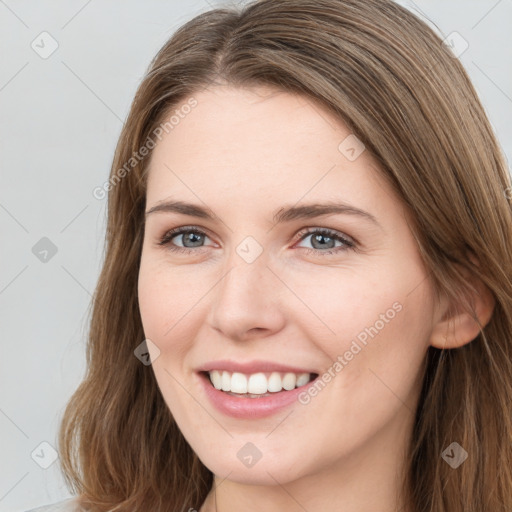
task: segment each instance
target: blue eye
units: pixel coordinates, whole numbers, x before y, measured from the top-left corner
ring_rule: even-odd
[[[313,248],[303,248],[309,253],[314,253],[321,256],[333,254],[348,250],[356,250],[356,243],[351,239],[333,230],[325,228],[309,228],[308,230],[299,233],[301,243],[305,238],[312,237]],[[193,226],[183,226],[185,227],[176,228],[165,233],[158,243],[159,246],[166,246],[170,251],[177,252],[192,253],[204,249],[205,246],[201,245],[208,236],[205,232]],[[181,237],[182,244],[197,244],[187,247],[179,246],[172,242],[173,238]],[[341,243],[341,246],[333,246],[336,242]]]
[[[355,242],[351,239],[342,235],[336,231],[325,228],[314,228],[304,232],[300,233],[301,237],[300,241],[304,240],[309,237],[312,237],[311,242],[313,245],[313,249],[307,248],[308,254],[312,252],[323,255],[329,255],[350,249],[355,250],[356,246]],[[340,242],[341,246],[336,247],[330,245],[333,242]]]
[[[190,252],[194,250],[194,247],[185,247],[177,246],[171,242],[172,239],[181,236],[182,242],[187,241],[186,243],[200,243],[202,238],[207,236],[204,232],[194,227],[186,227],[177,228],[169,231],[163,236],[158,245],[165,246],[171,251],[180,252]],[[201,250],[202,246],[195,246]]]

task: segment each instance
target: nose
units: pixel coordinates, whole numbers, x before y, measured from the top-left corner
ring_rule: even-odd
[[[287,297],[285,287],[273,270],[269,268],[267,258],[262,254],[255,261],[248,263],[236,255],[231,260],[229,269],[214,288],[211,296],[212,306],[209,312],[209,320],[210,326],[221,333],[224,337],[236,341],[241,341],[270,336],[278,332],[285,326],[285,310],[281,301]]]

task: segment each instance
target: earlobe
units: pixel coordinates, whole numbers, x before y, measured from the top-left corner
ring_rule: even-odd
[[[473,286],[474,290],[468,290],[468,303],[471,307],[472,311],[468,311],[463,304],[459,303],[450,302],[445,298],[442,304],[444,311],[441,318],[433,328],[431,335],[430,344],[436,348],[445,349],[459,348],[474,340],[479,335],[481,330],[487,325],[491,318],[494,311],[495,303],[495,298],[487,286],[479,279],[470,276],[468,269],[464,269],[467,279]]]

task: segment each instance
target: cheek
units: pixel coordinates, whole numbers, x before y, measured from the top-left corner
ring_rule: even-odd
[[[345,375],[335,383],[342,388],[350,387],[371,369],[377,373],[384,370],[391,380],[398,370],[409,381],[413,381],[425,355],[431,330],[432,300],[432,289],[421,264],[416,258],[404,256],[401,260],[394,258],[379,261],[378,265],[344,271],[335,268],[332,279],[324,273],[321,279],[300,279],[289,274],[285,280],[293,284],[294,291],[301,300],[300,304],[294,300],[297,308],[295,317],[306,337],[322,351],[330,362],[331,373]]]
[[[312,441],[320,459],[327,460],[334,458],[358,445],[362,445],[384,426],[400,417],[408,419],[415,407],[421,382],[419,378],[426,353],[431,326],[431,290],[426,280],[411,293],[410,280],[384,275],[382,281],[373,281],[370,285],[359,286],[345,282],[346,286],[343,292],[330,288],[330,300],[324,301],[320,317],[335,331],[334,335],[324,328],[325,335],[320,336],[313,326],[308,333],[310,339],[327,355],[330,362],[325,368],[321,378],[325,384],[310,388],[301,398],[300,412],[322,425],[338,425],[330,429],[326,429],[323,438]],[[296,426],[291,423],[281,427],[283,437],[293,436]],[[351,446],[338,435],[341,428],[346,438],[351,440]],[[320,300],[318,304],[310,303],[312,308],[322,306]],[[418,282],[417,275],[412,280]]]
[[[179,296],[176,292],[176,288],[170,281],[169,276],[146,264],[142,264],[139,275],[138,290],[138,296],[141,319],[145,337],[150,340],[158,347],[159,353],[158,358],[153,360],[152,367],[159,385],[163,391],[173,385],[173,380],[167,373],[175,374],[177,365],[181,365],[186,352],[186,337],[179,334],[182,326],[178,320],[186,314],[184,302],[179,300]],[[164,397],[167,401],[167,396],[174,396],[174,393],[163,392]]]
[[[179,333],[185,323],[189,323],[194,313],[194,305],[198,302],[202,291],[188,279],[180,279],[179,272],[174,269],[170,270],[157,262],[142,259],[138,282],[138,297],[140,313],[145,335],[156,342],[161,350],[165,349],[165,345],[178,343],[180,338]]]
[[[159,349],[159,356],[153,361],[151,366],[163,398],[173,415],[180,425],[192,424],[199,411],[195,411],[189,396],[183,389],[182,384],[186,377],[182,370],[186,362],[186,358],[190,348],[190,339],[194,338],[190,330],[192,326],[197,324],[193,316],[194,310],[193,306],[197,301],[192,296],[194,287],[184,288],[169,272],[159,268],[158,264],[142,260],[138,282],[138,292],[139,306],[145,337],[150,339]]]
[[[168,298],[166,292],[165,279],[160,276],[147,264],[142,264],[139,272],[138,289],[138,300],[142,323],[146,337],[152,339],[160,339],[165,331],[166,317],[169,311],[168,304]]]

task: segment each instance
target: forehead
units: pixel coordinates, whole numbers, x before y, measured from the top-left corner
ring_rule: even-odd
[[[272,201],[277,205],[284,202],[307,200],[347,200],[367,207],[385,192],[391,194],[379,174],[375,160],[342,121],[317,102],[304,96],[265,87],[247,89],[228,86],[216,86],[193,95],[195,106],[176,118],[180,121],[158,142],[153,150],[148,177],[147,200],[148,206],[173,194],[182,198],[217,202],[221,199],[249,208]],[[348,154],[345,150],[352,145],[357,153]],[[172,112],[180,111],[179,104],[173,107]],[[191,98],[186,98],[181,105],[185,105]],[[281,199],[286,194],[286,201]]]
[[[217,86],[200,92],[192,96],[196,104],[172,129],[174,144],[188,148],[196,142],[188,139],[192,131],[196,138],[203,137],[202,144],[208,144],[208,139],[215,139],[216,146],[226,147],[233,151],[237,146],[247,150],[252,145],[265,142],[275,147],[280,139],[292,142],[292,135],[298,142],[307,137],[311,147],[326,148],[332,145],[332,137],[336,141],[342,136],[350,133],[344,123],[316,101],[303,95],[294,94],[273,88],[264,87],[250,88],[237,88],[230,86]],[[182,105],[191,99],[183,100]],[[179,104],[175,110],[180,110]],[[326,137],[330,131],[330,137]]]

